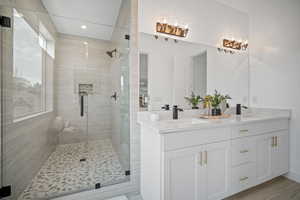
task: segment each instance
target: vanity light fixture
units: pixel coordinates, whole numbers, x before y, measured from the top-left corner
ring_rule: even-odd
[[[174,40],[174,43],[178,43],[179,41],[177,39],[167,38],[169,37],[164,37],[164,39],[167,43],[169,40],[169,39]],[[157,41],[159,38],[159,36],[158,35],[154,35],[154,37]]]
[[[185,27],[181,27],[177,24],[179,23],[175,23],[175,25],[168,24],[165,19],[164,22],[157,22],[156,25],[156,32],[166,34],[175,36],[180,37],[186,37],[188,33],[189,30],[187,24]]]
[[[223,48],[218,47],[217,50],[220,52],[228,53],[233,54],[235,54],[235,52],[236,51],[230,50]]]
[[[228,48],[230,48],[236,50],[246,50],[248,47],[248,43],[247,41],[243,42],[241,41],[237,41],[233,39],[231,40],[227,39],[223,39],[223,47]]]
[[[242,40],[236,40],[232,38],[231,40],[227,39],[223,39],[222,43],[222,47],[219,47],[217,48],[219,52],[230,53],[230,54],[234,54],[238,51],[246,51],[248,47],[248,41],[242,42]]]

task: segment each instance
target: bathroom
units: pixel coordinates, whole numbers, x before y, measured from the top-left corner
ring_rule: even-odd
[[[1,82],[0,199],[14,200],[33,199],[49,199],[66,200],[70,199],[137,200],[187,200],[276,199],[300,199],[299,120],[300,104],[299,87],[299,35],[300,3],[295,0],[280,1],[236,0],[92,0],[0,0],[0,52]]]

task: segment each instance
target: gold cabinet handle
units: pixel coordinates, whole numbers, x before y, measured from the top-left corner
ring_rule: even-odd
[[[202,152],[200,152],[199,155],[200,159],[199,157],[199,163],[201,167],[203,164],[203,159]]]
[[[240,177],[240,182],[244,181],[249,179],[249,177],[242,177],[241,179]]]
[[[245,134],[249,132],[249,130],[247,129],[241,129],[240,132],[240,134]]]
[[[206,150],[204,153],[205,155],[204,164],[206,164],[207,166],[208,160],[208,155]]]
[[[250,152],[248,151],[250,150],[241,150],[240,152],[241,154],[246,153]]]

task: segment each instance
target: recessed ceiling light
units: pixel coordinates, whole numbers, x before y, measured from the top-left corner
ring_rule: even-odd
[[[88,27],[86,25],[82,25],[81,28],[82,29],[86,29]]]
[[[84,45],[88,45],[88,42],[85,41],[84,43],[83,41]]]

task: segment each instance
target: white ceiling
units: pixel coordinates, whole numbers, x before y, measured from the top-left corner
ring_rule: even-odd
[[[92,38],[106,40],[110,40],[118,17],[121,4],[122,0],[42,0],[45,7],[49,13],[53,22],[57,29],[57,31],[61,33],[74,35]],[[81,29],[82,24],[87,26],[87,29]]]

